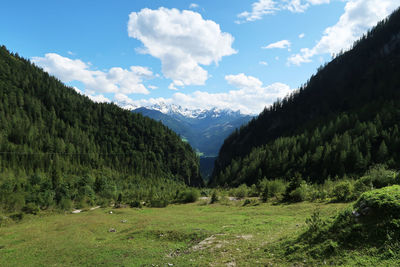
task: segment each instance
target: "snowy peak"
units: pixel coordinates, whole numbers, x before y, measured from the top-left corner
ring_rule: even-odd
[[[211,109],[191,109],[185,108],[179,105],[172,104],[168,104],[161,102],[162,103],[155,104],[151,106],[144,107],[151,110],[155,110],[167,115],[174,116],[181,116],[187,118],[197,119],[214,118],[218,118],[222,116],[237,117],[242,117],[246,115],[240,113],[240,111],[235,111],[228,109],[223,109],[215,107]]]

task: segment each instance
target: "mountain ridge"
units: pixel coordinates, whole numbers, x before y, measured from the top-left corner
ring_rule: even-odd
[[[400,98],[400,9],[376,26],[354,44],[352,49],[336,56],[331,62],[320,68],[317,73],[310,78],[307,83],[295,92],[266,109],[246,126],[228,137],[221,148],[213,173],[212,185],[237,185],[242,183],[253,184],[264,177],[269,179],[280,178],[288,179],[300,175],[311,182],[322,182],[327,179],[357,175],[367,170],[371,165],[385,162],[390,168],[399,168],[398,161],[399,156],[396,151],[400,144],[396,134],[399,128],[397,114],[400,107],[394,100]]]
[[[251,115],[242,114],[240,111],[235,111],[228,109],[215,108],[207,109],[188,109],[175,104],[168,105],[164,103],[160,103],[155,105],[136,108],[132,112],[141,114],[160,121],[177,133],[184,139],[185,139],[201,154],[205,156],[212,157],[217,155],[219,148],[222,144],[225,137],[238,128],[245,124],[253,118]]]

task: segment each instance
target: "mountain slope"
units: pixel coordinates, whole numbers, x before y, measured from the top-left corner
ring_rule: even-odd
[[[355,43],[353,49],[338,56],[312,76],[308,82],[295,93],[276,103],[271,107],[265,110],[245,127],[227,138],[221,149],[213,171],[212,184],[217,185],[246,183],[251,184],[264,177],[271,178],[283,177],[288,179],[298,173],[312,181],[320,181],[338,176],[355,175],[364,172],[371,164],[384,163],[395,169],[400,167],[398,128],[400,120],[400,105],[398,100],[400,96],[400,11],[396,11],[386,20],[380,23],[364,37]]]
[[[31,189],[35,186],[39,186],[37,194],[55,194],[63,194],[64,198],[71,199],[78,195],[94,198],[94,194],[100,194],[105,187],[115,193],[122,190],[138,186],[137,181],[154,181],[158,179],[167,179],[190,185],[201,185],[202,181],[199,172],[199,159],[189,145],[181,141],[179,136],[159,122],[122,109],[113,104],[95,103],[74,91],[18,55],[11,54],[3,45],[0,49],[0,153],[0,189],[2,197],[9,193]],[[25,181],[9,178],[14,176],[20,179],[36,177],[36,173],[39,177],[31,183]],[[97,173],[97,177],[84,178],[93,175]],[[25,196],[36,194],[24,192]]]

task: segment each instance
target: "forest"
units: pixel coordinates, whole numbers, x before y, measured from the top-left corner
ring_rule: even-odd
[[[295,92],[267,108],[256,118],[235,132],[225,140],[215,164],[211,185],[218,186],[237,186],[243,183],[250,185],[264,178],[273,179],[283,178],[289,180],[296,175],[309,182],[322,183],[326,180],[350,177],[357,178],[375,164],[386,164],[389,168],[400,169],[399,152],[400,145],[399,132],[400,113],[398,100],[400,96],[400,11],[398,10],[389,17],[380,23],[354,44],[351,50],[338,54],[331,62],[320,68],[317,73],[310,78],[308,82]]]
[[[127,202],[140,199],[169,199],[175,196],[177,190],[191,186],[201,186],[203,182],[199,173],[199,159],[189,145],[181,141],[180,137],[161,123],[123,109],[112,103],[95,103],[85,96],[78,94],[73,88],[67,87],[59,81],[17,54],[10,53],[4,45],[0,50],[0,204],[6,211],[17,211],[28,205],[33,205],[41,208],[56,207],[67,209],[74,205],[81,206],[120,200]]]

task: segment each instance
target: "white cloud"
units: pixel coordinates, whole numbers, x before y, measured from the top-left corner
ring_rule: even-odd
[[[153,75],[151,71],[147,68],[139,66],[131,66],[129,70],[116,67],[112,68],[106,72],[97,70],[90,70],[90,63],[85,63],[78,59],[74,60],[54,53],[49,53],[42,57],[33,57],[32,62],[41,67],[47,72],[59,78],[61,81],[66,83],[74,81],[78,81],[84,84],[86,93],[90,91],[100,93],[119,93],[117,92],[128,94],[136,93],[141,94],[148,94],[149,92],[142,83],[143,78],[147,78]]]
[[[252,76],[246,76],[245,74],[241,73],[240,74],[234,75],[229,75],[225,76],[225,79],[228,83],[229,84],[234,86],[240,89],[247,88],[260,88],[262,87],[262,83],[259,79]]]
[[[195,3],[191,3],[189,6],[190,9],[194,9],[199,8],[199,5]]]
[[[108,98],[104,97],[101,93],[101,95],[95,95],[97,96],[89,95],[87,96],[93,101],[99,103],[105,103],[103,102],[107,103],[111,102]]]
[[[295,54],[288,58],[288,63],[290,64],[299,65],[303,63],[311,62],[311,58],[317,55],[328,54],[335,54],[343,50],[348,50],[354,42],[358,39],[378,22],[386,17],[400,5],[400,0],[350,0],[346,3],[344,13],[335,25],[326,29],[325,30],[322,37],[313,48],[302,48],[299,54]]]
[[[77,55],[75,53],[71,51],[67,51],[68,54],[72,56],[73,56]]]
[[[158,87],[153,85],[148,85],[147,87],[153,90],[158,89]]]
[[[162,66],[162,71],[165,77],[173,80],[173,86],[188,85],[204,85],[209,76],[207,71],[199,65],[209,66],[213,63],[217,64],[221,60],[223,56],[227,56],[237,53],[232,47],[234,39],[229,33],[221,32],[220,26],[213,21],[209,20],[204,20],[200,14],[196,12],[186,10],[182,11],[175,9],[169,9],[161,7],[157,10],[152,10],[147,8],[143,9],[139,12],[132,12],[129,16],[128,29],[128,33],[130,37],[138,39],[143,43],[144,47],[140,49],[142,53],[146,53],[161,60]]]
[[[288,85],[281,83],[276,83],[266,86],[257,78],[240,73],[236,75],[229,75],[225,76],[227,83],[237,88],[224,93],[211,93],[202,91],[198,91],[188,94],[177,92],[170,98],[152,98],[145,100],[133,100],[130,102],[125,101],[122,103],[127,103],[132,106],[147,106],[160,103],[173,104],[179,105],[186,108],[193,109],[201,108],[202,109],[209,109],[214,107],[231,109],[234,110],[239,110],[243,113],[248,114],[259,114],[265,107],[270,105],[279,98],[283,98],[292,91]]]
[[[287,40],[283,40],[273,43],[270,44],[266,46],[262,47],[262,49],[275,49],[273,48],[283,49],[287,48],[289,49],[291,45],[291,42]]]
[[[268,14],[272,14],[276,12],[279,8],[276,2],[272,0],[259,0],[259,1],[252,4],[252,10],[251,12],[245,11],[239,14],[238,17],[242,19],[245,19],[245,21],[253,21],[261,19],[264,15]]]
[[[238,13],[238,18],[243,20],[236,21],[236,23],[240,23],[249,22],[262,19],[263,16],[276,13],[278,11],[287,10],[294,13],[301,13],[308,9],[310,5],[315,5],[326,4],[330,3],[330,0],[259,0],[252,4],[252,11],[245,11],[239,14]]]
[[[259,64],[264,66],[268,66],[268,63],[265,61],[260,61]]]
[[[306,34],[303,33],[299,34],[298,38],[299,36],[299,39],[301,39],[305,37],[305,35]]]

